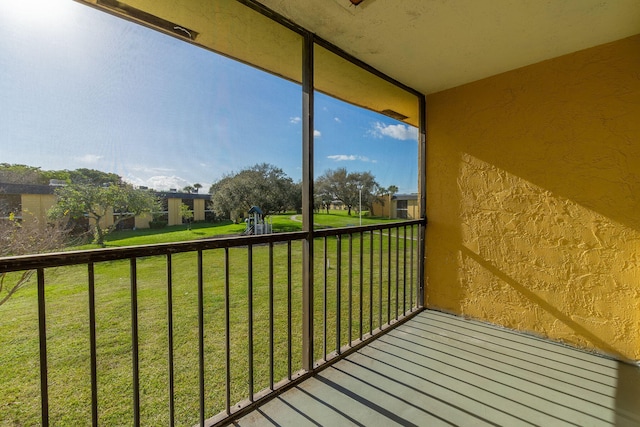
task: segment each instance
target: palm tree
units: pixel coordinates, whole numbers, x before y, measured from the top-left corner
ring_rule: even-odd
[[[202,185],[200,183],[196,183],[192,186],[193,188],[195,193],[198,193],[200,188],[202,188]]]
[[[390,220],[392,216],[391,209],[391,204],[392,196],[396,193],[398,192],[398,187],[394,185],[390,185],[387,190],[389,195],[389,218]]]

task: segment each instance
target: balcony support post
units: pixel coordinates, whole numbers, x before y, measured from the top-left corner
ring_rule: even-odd
[[[313,250],[314,246],[313,213],[314,202],[313,197],[313,185],[314,181],[313,160],[314,149],[313,145],[314,131],[314,81],[313,66],[314,36],[309,33],[304,33],[302,75],[302,92],[303,156],[302,163],[303,167],[302,180],[302,203],[303,231],[307,233],[303,244],[303,290],[302,323],[302,359],[303,369],[307,371],[313,370],[314,355],[313,342],[313,309],[314,305],[313,296]]]
[[[418,255],[419,253],[418,267],[418,307],[425,307],[425,287],[426,237],[426,227],[427,223],[426,208],[426,172],[427,159],[426,142],[426,119],[427,115],[426,106],[426,97],[423,95],[418,96],[419,104],[419,175],[419,207],[420,217],[424,222],[419,226]]]
[[[49,426],[49,408],[48,385],[47,345],[46,322],[45,297],[45,289],[44,268],[37,268],[38,307],[39,337],[40,372],[41,413],[41,422],[43,427]]]

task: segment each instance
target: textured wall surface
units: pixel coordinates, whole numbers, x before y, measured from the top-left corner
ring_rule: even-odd
[[[205,200],[201,199],[194,199],[193,201],[194,205],[193,210],[194,215],[193,218],[194,221],[201,221],[205,220]]]
[[[168,224],[169,226],[182,224],[182,216],[180,211],[180,207],[182,203],[182,199],[174,198],[167,198],[168,209],[167,207],[168,213]]]
[[[22,212],[23,221],[29,221],[36,220],[43,224],[46,223],[47,212],[56,202],[56,196],[52,194],[23,194],[21,197]]]
[[[632,360],[640,360],[640,35],[512,71],[428,96],[427,235],[427,305]]]

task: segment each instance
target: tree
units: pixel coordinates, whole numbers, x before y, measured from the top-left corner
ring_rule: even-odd
[[[297,204],[300,198],[296,195],[300,190],[300,186],[295,184],[281,169],[269,164],[263,163],[248,168],[234,174],[227,175],[211,186],[210,191],[212,195],[212,205],[216,215],[229,218],[235,218],[242,212],[246,212],[253,206],[259,206],[265,216],[270,214],[298,208]]]
[[[136,189],[131,184],[119,184],[111,183],[104,185],[80,184],[71,184],[55,190],[58,198],[57,204],[49,211],[50,218],[80,218],[87,215],[94,234],[94,242],[99,245],[104,246],[104,236],[114,230],[117,224],[127,219],[158,208],[158,201],[154,194],[148,190]],[[104,227],[104,223],[108,215],[118,212],[118,216],[110,226]]]
[[[354,172],[348,173],[345,167],[334,170],[328,170],[322,175],[316,179],[315,186],[316,196],[323,200],[330,202],[334,200],[339,200],[347,206],[348,210],[348,215],[351,215],[351,211],[354,206],[359,206],[361,196],[363,205],[370,209],[375,199],[378,192],[379,186],[374,177],[370,172]]]
[[[7,220],[0,220],[0,257],[14,256],[55,251],[63,248],[69,235],[69,231],[65,221],[56,221],[45,224],[39,223],[37,218],[31,218],[27,221],[18,221],[12,213]],[[28,270],[14,273],[0,272],[0,306],[6,302],[15,293],[29,284],[29,280],[32,276],[35,270]]]
[[[0,163],[0,182],[5,183],[47,185],[51,179],[55,179],[69,183],[82,184],[103,185],[112,183],[115,184],[122,184],[122,179],[119,175],[112,173],[108,173],[93,169],[82,168],[71,171],[67,170],[43,170],[39,167],[18,164]]]
[[[200,188],[202,188],[202,185],[199,183],[194,183],[192,187],[193,187],[195,193],[198,193]]]
[[[68,171],[69,179],[72,184],[80,184],[98,186],[107,186],[112,184],[119,185],[123,184],[122,178],[118,175],[114,173],[108,173],[93,169],[81,168],[72,171]]]
[[[48,180],[44,177],[42,172],[39,167],[35,167],[18,164],[0,163],[0,183],[27,184],[47,184]]]

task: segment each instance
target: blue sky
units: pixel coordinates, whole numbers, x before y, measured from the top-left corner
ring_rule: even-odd
[[[198,182],[206,188],[224,175],[265,161],[278,166],[297,182],[301,176],[301,86],[69,0],[21,0],[17,2],[0,1],[0,162],[25,164],[46,169],[74,169],[84,167],[117,173],[132,183],[157,189],[180,188]],[[417,132],[415,128],[317,93],[315,109],[315,175],[340,167],[356,172],[371,171],[382,186],[397,185],[402,192],[417,192]]]

